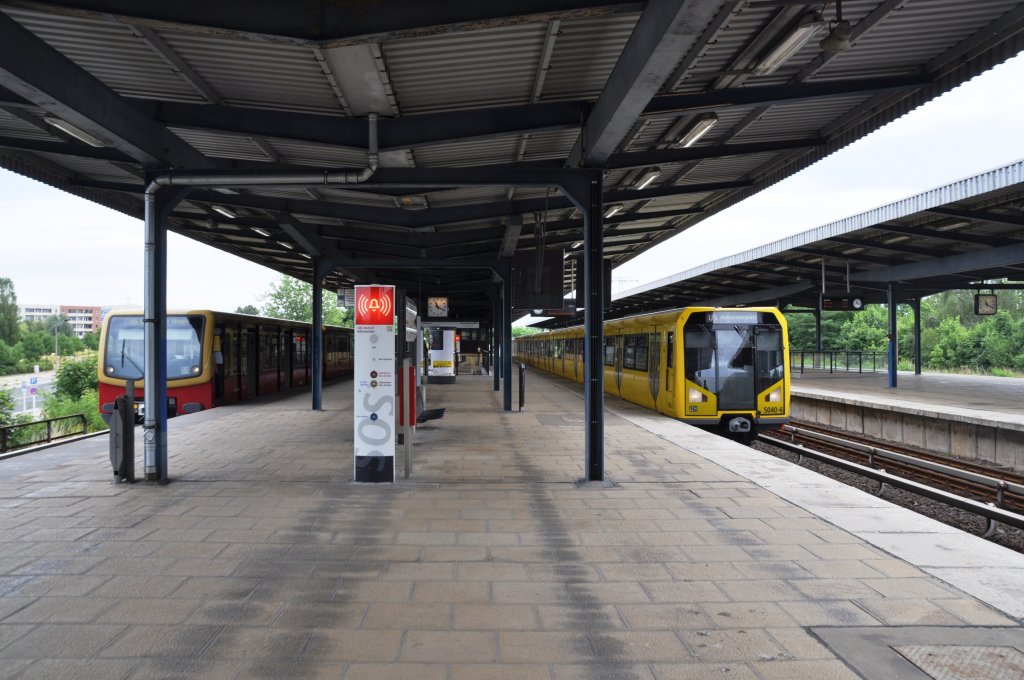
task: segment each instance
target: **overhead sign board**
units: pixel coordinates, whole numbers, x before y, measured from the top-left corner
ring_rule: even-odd
[[[394,325],[395,319],[395,290],[393,286],[357,286],[355,290],[354,399],[354,479],[358,482],[394,482],[396,386]]]
[[[864,300],[859,296],[839,296],[822,294],[820,297],[820,311],[860,311],[864,309]]]

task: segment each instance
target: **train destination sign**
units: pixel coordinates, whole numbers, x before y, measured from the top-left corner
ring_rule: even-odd
[[[395,431],[395,338],[394,333],[395,293],[394,286],[356,286],[355,293],[354,368],[354,479],[358,482],[394,482]]]
[[[861,311],[865,308],[863,298],[856,296],[846,296],[820,295],[820,311]]]

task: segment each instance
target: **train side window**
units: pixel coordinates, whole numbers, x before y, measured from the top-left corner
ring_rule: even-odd
[[[648,371],[648,353],[649,339],[646,334],[634,334],[625,336],[624,341],[623,368],[642,371]]]
[[[688,328],[684,331],[684,364],[686,378],[713,392],[717,392],[717,377],[715,371],[715,356],[713,336],[709,329],[698,325],[692,329]]]
[[[649,362],[649,353],[650,337],[646,334],[636,336],[636,345],[634,369],[640,371],[648,372]]]
[[[614,366],[615,362],[615,336],[611,336],[604,339],[605,344],[604,349],[604,364],[608,366]]]

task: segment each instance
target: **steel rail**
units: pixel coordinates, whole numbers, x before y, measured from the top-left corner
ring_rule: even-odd
[[[865,466],[808,448],[802,445],[775,438],[762,435],[759,439],[764,442],[848,471],[856,473],[879,482],[880,486],[875,495],[880,495],[887,485],[913,492],[923,496],[984,517],[988,520],[988,526],[983,536],[987,538],[992,535],[998,523],[1024,530],[1024,515],[1001,509],[992,504],[988,504],[973,500],[917,482],[890,474],[885,471]]]
[[[1024,497],[1024,485],[999,479],[994,477],[896,452],[891,450],[869,445],[816,431],[787,424],[782,427],[783,431],[818,440],[846,448],[860,451],[869,455],[869,461],[873,463],[875,457],[886,459],[951,477],[991,489],[998,494],[1009,492]]]

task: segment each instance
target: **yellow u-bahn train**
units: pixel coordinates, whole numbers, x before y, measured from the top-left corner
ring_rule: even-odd
[[[759,430],[777,428],[788,421],[790,410],[790,379],[788,333],[785,317],[778,309],[764,307],[740,309],[694,307],[608,321],[604,327],[604,392],[698,426],[715,429],[736,439],[749,441]],[[583,356],[584,335],[582,326],[518,337],[514,345],[515,358],[536,368],[582,383],[584,375]]]

